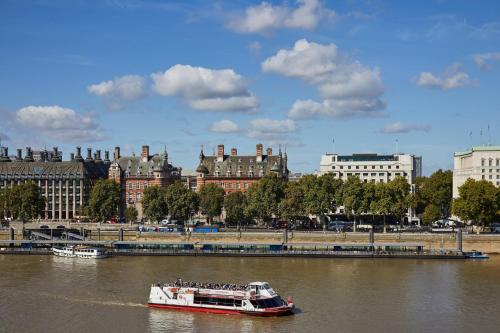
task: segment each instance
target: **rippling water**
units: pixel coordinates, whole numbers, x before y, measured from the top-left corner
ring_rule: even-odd
[[[486,261],[430,260],[248,258],[153,257],[118,257],[95,261],[47,256],[0,256],[0,332],[335,332],[500,332],[500,256]],[[178,277],[188,280],[245,283],[257,280],[268,281],[284,298],[292,294],[298,308],[294,316],[274,318],[261,318],[239,315],[218,315],[151,309],[145,306],[149,292],[150,283],[170,281]]]

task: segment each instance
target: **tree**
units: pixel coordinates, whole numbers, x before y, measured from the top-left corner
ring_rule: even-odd
[[[248,203],[247,210],[248,216],[257,217],[260,222],[271,219],[273,217],[279,218],[280,214],[279,210],[281,201],[284,197],[284,181],[280,178],[273,174],[269,174],[260,179],[258,183],[251,185],[247,192],[247,199]]]
[[[130,223],[137,221],[138,213],[137,209],[133,206],[130,206],[125,209],[124,214],[126,218],[126,220]]]
[[[371,204],[371,208],[378,214],[383,216],[383,232],[386,233],[386,216],[391,213],[392,200],[389,187],[387,183],[380,182],[375,184],[375,201]]]
[[[422,220],[424,224],[429,224],[437,220],[441,217],[441,213],[440,208],[432,204],[430,204],[426,206],[424,211],[422,215]]]
[[[240,225],[241,221],[245,218],[245,214],[247,202],[246,195],[241,192],[234,192],[227,194],[224,198],[224,208],[226,215],[226,223],[235,224]]]
[[[445,218],[451,216],[453,174],[451,170],[443,171],[440,169],[434,173],[421,184],[420,189],[421,195],[426,204],[426,206],[431,204],[439,208],[440,218]]]
[[[389,193],[392,203],[390,213],[399,220],[401,221],[406,215],[410,206],[410,185],[404,177],[399,176],[387,183]]]
[[[119,215],[120,201],[120,185],[113,180],[107,179],[97,180],[91,191],[88,208],[89,207],[90,218],[100,221],[105,221],[111,218],[111,217]]]
[[[301,178],[300,183],[303,188],[304,192],[305,209],[307,213],[318,216],[321,221],[324,215],[330,212],[335,211],[337,206],[342,202],[341,190],[344,182],[340,179],[336,179],[332,174],[325,174],[317,178],[315,175],[308,175]]]
[[[168,207],[165,198],[166,189],[164,187],[154,186],[150,186],[143,190],[142,207],[143,214],[150,222],[157,222],[165,218],[168,214]]]
[[[11,217],[15,219],[27,220],[38,217],[43,213],[45,205],[45,200],[39,187],[35,184],[31,182],[16,185],[11,188],[6,188],[0,191],[0,217]]]
[[[165,197],[166,203],[168,207],[168,211],[172,217],[187,220],[189,219],[191,212],[195,212],[198,210],[199,202],[198,194],[191,191],[185,186],[181,182],[177,181],[167,187],[165,191]]]
[[[209,183],[202,186],[199,193],[200,202],[199,200],[201,210],[203,214],[207,215],[207,221],[210,223],[215,216],[221,215],[224,201],[224,197],[225,193],[223,189],[217,185],[212,183]]]
[[[280,208],[281,216],[287,219],[292,220],[297,220],[306,215],[305,201],[305,197],[303,188],[301,182],[288,182],[285,187],[284,192],[284,197],[280,203]]]
[[[453,213],[462,220],[465,221],[479,222],[480,225],[484,226],[494,221],[499,216],[500,204],[500,190],[494,186],[491,182],[484,180],[477,181],[469,178],[463,185],[459,187],[459,198],[455,199],[453,203]]]
[[[361,204],[361,210],[366,213],[371,213],[372,217],[372,225],[374,220],[374,215],[376,211],[376,184],[371,182],[369,183],[365,183],[364,185],[363,196]]]
[[[347,179],[344,184],[342,188],[342,194],[343,202],[347,215],[354,215],[354,231],[356,231],[356,217],[363,212],[363,198],[364,184],[358,177],[352,176]]]

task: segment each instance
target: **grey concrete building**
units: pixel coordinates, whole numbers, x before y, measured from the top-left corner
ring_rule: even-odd
[[[71,219],[77,217],[81,214],[81,209],[87,205],[91,188],[97,180],[107,178],[110,164],[109,154],[106,150],[104,159],[101,159],[101,151],[97,150],[92,157],[92,149],[88,147],[86,159],[82,158],[80,146],[76,148],[76,153],[72,153],[69,161],[62,161],[62,153],[55,146],[52,152],[45,151],[37,152],[36,156],[29,146],[26,150],[25,157],[22,156],[22,150],[18,149],[15,157],[9,157],[8,147],[1,147],[0,154],[0,189],[11,187],[15,185],[31,181],[39,186],[46,201],[44,215],[39,218],[59,220],[59,219]]]

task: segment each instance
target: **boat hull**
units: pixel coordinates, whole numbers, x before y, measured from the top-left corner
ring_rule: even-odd
[[[200,307],[194,306],[172,305],[152,303],[148,303],[148,306],[154,308],[167,309],[184,311],[195,312],[200,312],[218,314],[224,314],[231,315],[244,314],[248,315],[265,317],[278,316],[282,316],[292,314],[292,308],[287,307],[283,308],[274,308],[266,309],[262,311],[249,311],[239,310],[223,309]]]

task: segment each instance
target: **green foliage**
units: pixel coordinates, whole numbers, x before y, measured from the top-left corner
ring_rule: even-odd
[[[89,209],[90,217],[95,220],[101,221],[105,221],[111,218],[111,217],[119,215],[120,201],[120,189],[119,184],[112,180],[107,179],[103,179],[97,181],[93,187],[90,196],[88,208]]]
[[[392,215],[400,220],[405,216],[408,210],[410,198],[410,186],[405,178],[401,177],[396,177],[395,179],[387,183],[388,188],[389,192],[389,196],[392,202],[390,211],[391,215]]]
[[[245,212],[247,204],[246,195],[241,192],[234,192],[226,195],[224,199],[224,208],[226,215],[226,221],[232,224],[239,224],[245,217]]]
[[[299,182],[304,192],[304,201],[306,213],[320,216],[334,210],[342,201],[342,193],[341,191],[343,184],[342,180],[333,178],[335,177],[331,174],[325,174],[317,178],[315,175],[305,175]]]
[[[446,171],[438,170],[419,184],[417,184],[417,190],[420,197],[423,202],[424,206],[433,205],[439,209],[439,218],[445,218],[450,216],[452,203],[452,188],[453,176],[452,171],[448,170]]]
[[[345,182],[342,188],[342,196],[343,202],[345,209],[347,215],[354,215],[354,219],[356,220],[356,216],[363,212],[364,184],[358,177],[349,177]]]
[[[40,188],[35,184],[31,182],[28,182],[23,184],[17,185],[11,188],[7,188],[0,191],[0,217],[11,217],[15,219],[27,220],[37,217],[43,213],[45,205],[45,200],[42,195]]]
[[[152,222],[157,222],[165,218],[168,214],[168,208],[166,200],[166,188],[155,186],[150,186],[143,190],[142,204],[142,208],[143,214],[145,218]]]
[[[282,217],[291,220],[296,220],[306,215],[305,201],[305,197],[303,188],[301,182],[288,182],[285,187],[284,193],[284,197],[280,203],[280,211]]]
[[[168,208],[170,215],[175,218],[180,218],[186,220],[190,218],[191,211],[195,212],[198,210],[199,202],[199,198],[197,193],[191,191],[185,186],[180,182],[175,182],[166,188],[165,194],[165,198]]]
[[[133,223],[137,221],[138,213],[137,209],[135,207],[131,206],[130,206],[125,209],[124,214],[126,219],[129,223]]]
[[[215,184],[210,183],[202,186],[199,192],[200,203],[200,207],[203,214],[207,215],[209,223],[213,218],[213,217],[221,215],[224,201],[224,197],[225,193],[222,188]]]
[[[422,219],[423,223],[427,225],[441,218],[441,213],[439,207],[436,206],[432,204],[430,204],[426,206],[424,211],[422,215]]]
[[[464,221],[471,221],[475,224],[486,225],[494,221],[499,217],[500,203],[500,190],[494,186],[491,182],[484,180],[477,181],[472,179],[468,179],[463,185],[459,187],[459,198],[455,199],[453,203],[453,213]]]
[[[263,177],[258,183],[254,184],[248,189],[247,196],[247,212],[248,216],[255,217],[262,221],[268,220],[273,217],[280,217],[280,212],[279,210],[281,201],[284,197],[284,181],[275,175],[271,174]]]

